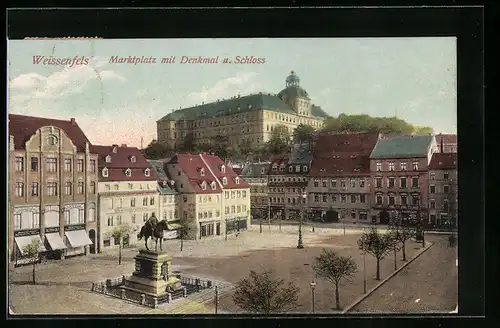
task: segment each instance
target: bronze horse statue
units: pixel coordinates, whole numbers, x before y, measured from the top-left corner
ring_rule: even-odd
[[[149,250],[148,245],[148,238],[156,238],[156,242],[155,251],[159,250],[158,249],[158,239],[160,242],[160,251],[162,251],[162,242],[164,235],[164,230],[167,230],[167,221],[165,220],[158,222],[155,217],[151,217],[142,227],[138,235],[138,240],[141,240],[144,236],[145,240],[145,245],[147,250]]]

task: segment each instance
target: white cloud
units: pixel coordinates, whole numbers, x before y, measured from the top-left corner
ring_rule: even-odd
[[[243,94],[250,92],[255,92],[259,84],[248,84],[248,82],[258,75],[254,72],[241,73],[241,72],[236,75],[219,81],[209,88],[205,87],[200,91],[189,94],[187,98],[197,104],[204,102],[210,102],[231,97],[238,93]]]

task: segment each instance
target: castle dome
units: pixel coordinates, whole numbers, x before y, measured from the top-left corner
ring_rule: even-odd
[[[278,93],[278,97],[282,99],[283,99],[286,94],[289,99],[292,98],[301,97],[309,99],[309,96],[306,90],[300,87],[300,79],[298,75],[292,70],[290,74],[286,79],[285,81],[286,83],[286,87]]]

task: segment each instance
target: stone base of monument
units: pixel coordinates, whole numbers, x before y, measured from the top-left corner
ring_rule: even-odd
[[[140,292],[155,297],[160,297],[165,295],[169,292],[171,293],[184,288],[181,284],[180,279],[171,274],[171,262],[170,258],[166,252],[159,252],[140,249],[138,255],[134,257],[135,261],[135,270],[131,277],[125,277],[122,288]]]

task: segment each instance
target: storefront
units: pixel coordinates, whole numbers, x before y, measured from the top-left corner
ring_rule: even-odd
[[[82,229],[74,230],[69,227],[68,226],[65,230],[66,243],[65,243],[67,247],[66,252],[66,256],[86,255],[86,246],[92,244],[92,242],[88,236],[86,230]]]
[[[48,258],[53,259],[63,259],[65,255],[65,251],[67,247],[64,242],[60,235],[58,227],[57,229],[50,228],[45,230],[45,245],[48,250],[47,254]]]
[[[200,223],[200,239],[202,238],[211,237],[215,235],[215,222],[202,222],[204,223]],[[219,228],[219,232],[220,234],[220,230]]]
[[[248,218],[244,217],[238,217],[234,218],[228,219],[226,221],[226,233],[229,234],[236,232],[238,232],[249,229],[248,228]]]
[[[31,263],[40,259],[40,256],[44,256],[47,251],[43,244],[38,231],[27,231],[23,232],[17,232],[14,237],[16,245],[15,255],[14,253],[15,261],[15,265],[21,265]],[[32,244],[35,240],[38,241],[38,256],[33,256],[26,253],[26,247]]]
[[[180,231],[181,225],[179,221],[170,221],[172,222],[167,222],[167,226],[168,230],[164,231],[164,240],[173,239],[175,239],[180,237]]]

